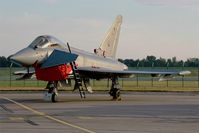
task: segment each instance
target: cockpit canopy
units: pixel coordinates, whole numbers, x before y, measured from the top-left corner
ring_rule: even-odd
[[[39,48],[43,48],[58,47],[65,47],[65,44],[64,43],[60,41],[56,38],[52,36],[46,35],[42,35],[44,36],[40,36],[35,39],[35,40],[28,46],[34,49]]]

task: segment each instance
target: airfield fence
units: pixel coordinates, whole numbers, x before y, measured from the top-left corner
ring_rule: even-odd
[[[156,77],[152,77],[148,75],[142,75],[140,74],[135,76],[131,78],[121,78],[119,79],[120,85],[124,90],[128,90],[143,91],[147,90],[160,91],[199,91],[199,68],[177,68],[167,67],[166,69],[171,70],[188,70],[192,72],[192,74],[184,77],[178,76],[175,78],[171,80],[167,81],[163,81],[159,82],[158,79],[160,78]],[[39,81],[35,78],[27,80],[17,80],[15,79],[19,77],[15,75],[13,75],[13,72],[18,71],[23,69],[21,68],[0,68],[0,90],[5,87],[7,88],[22,87],[20,88],[30,87],[45,88],[45,87],[47,83],[43,81]],[[111,85],[111,81],[106,79],[107,80],[99,80],[101,81],[96,80],[92,80],[90,81],[91,85],[94,89],[95,90],[109,90],[109,89]],[[153,69],[164,69],[166,68],[158,68],[154,67],[154,68],[137,67],[135,68],[131,68],[132,70]],[[74,88],[70,87],[66,90],[71,90]],[[72,85],[74,85],[74,82],[72,82]]]

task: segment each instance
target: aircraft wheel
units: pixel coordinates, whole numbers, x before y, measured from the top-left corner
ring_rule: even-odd
[[[116,88],[115,88],[111,90],[110,94],[113,98],[113,100],[117,100],[120,101],[121,100],[120,89]]]
[[[112,85],[109,93],[113,98],[113,100],[117,100],[120,101],[121,100],[120,91],[121,89],[119,85],[118,78],[119,77],[114,77],[110,80],[112,80]]]
[[[58,101],[58,97],[56,93],[54,92],[53,92],[51,97],[51,101],[54,103]]]
[[[115,96],[116,94],[115,99],[119,101],[121,100],[120,90],[119,89],[117,90]]]

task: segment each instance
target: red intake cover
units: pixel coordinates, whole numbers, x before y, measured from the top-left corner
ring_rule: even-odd
[[[67,79],[69,74],[71,73],[72,69],[70,65],[64,65],[66,64],[62,65],[61,65],[53,67],[42,69],[38,67],[35,67],[36,78],[39,80],[48,81],[55,81]]]

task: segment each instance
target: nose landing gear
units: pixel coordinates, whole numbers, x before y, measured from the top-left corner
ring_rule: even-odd
[[[58,95],[57,86],[57,82],[48,82],[46,89],[48,89],[48,90],[44,95],[44,99],[45,101],[49,101],[53,102],[53,103],[58,101]]]

